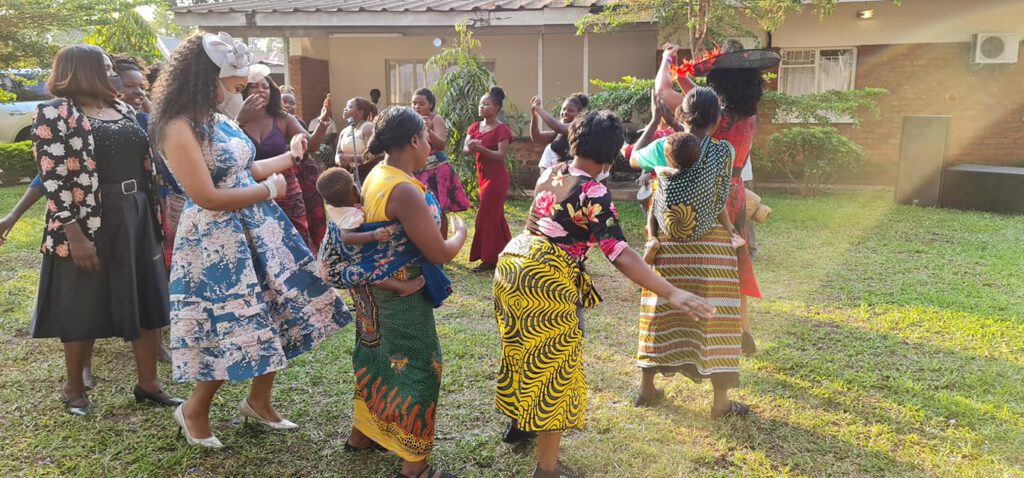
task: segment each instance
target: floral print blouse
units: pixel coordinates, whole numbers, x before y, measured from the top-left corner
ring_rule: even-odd
[[[584,171],[574,168],[569,163],[561,163],[542,172],[535,189],[535,195],[526,228],[532,234],[543,237],[565,250],[577,261],[583,261],[591,247],[599,247],[609,261],[615,261],[621,252],[628,248],[611,195],[606,186],[595,180]]]
[[[55,254],[60,257],[70,257],[70,246],[63,226],[78,220],[85,237],[93,243],[101,224],[100,195],[94,141],[89,121],[85,114],[69,98],[55,98],[38,105],[31,134],[34,156],[39,165],[47,208],[41,253],[46,254]],[[156,174],[148,151],[143,162],[149,180],[139,188],[148,193],[153,213],[159,221],[159,216]],[[113,108],[123,116],[135,118],[135,111],[124,102],[114,101]]]

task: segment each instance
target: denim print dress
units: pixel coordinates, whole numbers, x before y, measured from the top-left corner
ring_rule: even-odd
[[[202,208],[187,197],[178,226],[173,252],[170,289],[171,315],[171,343],[174,379],[178,381],[244,380],[285,368],[288,360],[310,350],[353,319],[335,290],[326,284],[309,249],[280,207],[270,199],[234,211],[210,211]],[[215,186],[220,189],[249,187],[257,184],[250,171],[254,161],[255,146],[236,123],[218,114],[205,154],[206,162]]]

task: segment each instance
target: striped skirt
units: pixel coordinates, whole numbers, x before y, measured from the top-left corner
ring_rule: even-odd
[[[519,429],[530,431],[559,431],[572,428],[582,428],[587,394],[583,362],[583,332],[580,317],[582,307],[594,307],[600,299],[591,286],[589,278],[567,252],[546,240],[524,233],[514,238],[499,257],[494,280],[495,314],[501,336],[501,364],[497,380],[496,407],[499,412],[517,421]]]
[[[662,244],[656,256],[654,270],[675,286],[704,298],[716,308],[716,315],[705,321],[693,321],[674,309],[668,302],[647,290],[642,291],[639,331],[638,366],[646,370],[653,370],[664,374],[681,373],[698,382],[708,377],[716,388],[733,388],[739,386],[739,362],[741,351],[740,295],[736,253],[732,247],[730,234],[721,226],[717,225],[698,239],[687,242],[676,242],[662,234],[659,238]]]

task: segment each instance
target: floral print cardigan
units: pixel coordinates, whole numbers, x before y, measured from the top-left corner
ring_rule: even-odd
[[[584,261],[591,247],[599,247],[608,260],[614,262],[622,251],[628,248],[610,192],[603,184],[590,177],[587,173],[573,167],[568,163],[561,163],[542,172],[536,186],[534,199],[527,224],[527,230],[532,234],[544,237],[567,252],[578,262]]]
[[[77,221],[89,242],[95,242],[95,236],[101,225],[101,201],[99,189],[99,180],[94,154],[94,142],[89,121],[83,111],[68,98],[55,98],[38,105],[31,134],[34,156],[39,165],[47,208],[41,252],[45,254],[55,254],[60,257],[70,257],[69,241],[62,226]],[[160,225],[157,178],[150,153],[143,158],[147,179],[144,184],[139,184],[139,190],[147,192],[155,222]],[[135,119],[135,111],[122,101],[115,101],[112,106],[121,115]],[[162,232],[158,227],[157,234]]]

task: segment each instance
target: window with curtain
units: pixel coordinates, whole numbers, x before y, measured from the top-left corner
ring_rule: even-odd
[[[837,49],[785,49],[781,51],[782,61],[780,65],[779,80],[779,90],[790,95],[802,95],[832,90],[846,91],[854,88],[854,84],[856,64],[856,48],[839,48]]]
[[[829,49],[783,49],[780,53],[782,57],[779,72],[779,91],[791,95],[799,96],[833,90],[846,91],[855,89],[855,78],[857,50],[853,48],[833,48]],[[834,122],[850,122],[851,118],[834,118]],[[784,118],[776,118],[780,121],[793,122]]]
[[[387,100],[390,105],[406,105],[410,103],[413,94],[417,89],[432,86],[443,73],[426,67],[427,60],[421,59],[417,60],[387,60],[388,93]],[[493,75],[495,71],[495,61],[485,61],[484,65]]]

